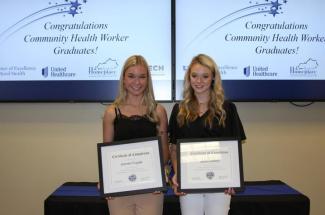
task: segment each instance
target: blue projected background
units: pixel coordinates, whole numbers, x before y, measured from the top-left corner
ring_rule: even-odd
[[[219,67],[227,97],[232,100],[242,101],[259,100],[325,100],[325,28],[322,22],[325,18],[324,12],[325,2],[320,0],[303,1],[299,0],[294,1],[286,0],[262,0],[252,1],[235,0],[225,1],[203,0],[198,5],[196,0],[176,0],[176,99],[182,99],[182,82],[187,66],[193,56],[199,53],[205,53],[214,58]]]
[[[124,62],[129,55],[138,54],[143,55],[149,63],[153,78],[155,94],[158,100],[172,100],[171,79],[171,2],[163,0],[110,0],[106,1],[94,0],[54,0],[46,1],[40,0],[18,1],[3,0],[0,4],[1,8],[0,19],[0,100],[5,101],[110,101],[115,98],[120,72]]]
[[[227,98],[234,101],[316,101],[325,100],[325,30],[323,22],[325,18],[325,2],[320,0],[303,1],[279,0],[231,0],[225,1],[201,0],[199,5],[197,0],[109,0],[105,1],[95,0],[34,0],[17,2],[8,0],[1,0],[0,8],[0,102],[34,101],[38,102],[65,101],[98,102],[113,101],[116,95],[121,68],[126,58],[134,54],[141,54],[148,60],[153,79],[156,99],[160,101],[181,100],[184,74],[193,56],[203,52],[214,58],[220,69]]]

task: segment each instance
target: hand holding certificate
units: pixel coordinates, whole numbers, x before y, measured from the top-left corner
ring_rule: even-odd
[[[241,189],[243,185],[242,160],[241,143],[235,139],[208,139],[182,139],[178,140],[177,148],[178,164],[178,174],[179,190],[186,193],[211,192],[223,192],[228,188],[232,188]]]
[[[147,193],[164,190],[166,185],[165,184],[164,170],[162,161],[160,139],[156,137],[154,138],[135,139],[126,141],[121,141],[109,143],[98,143],[98,156],[101,194],[104,196],[118,196],[131,195],[141,193]]]

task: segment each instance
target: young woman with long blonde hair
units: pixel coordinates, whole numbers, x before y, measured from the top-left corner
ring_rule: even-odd
[[[156,136],[161,136],[162,146],[165,164],[168,159],[167,115],[164,107],[156,102],[154,96],[151,77],[148,64],[142,56],[138,55],[133,55],[126,60],[123,67],[120,78],[120,83],[118,95],[113,103],[107,107],[104,115],[103,124],[103,141],[108,142]],[[157,193],[141,194],[112,198],[108,198],[109,211],[111,215],[161,215],[163,210],[163,201],[164,197],[162,193]]]
[[[176,149],[177,139],[194,138],[232,137],[242,140],[246,139],[243,127],[234,104],[225,100],[220,73],[216,64],[212,58],[203,54],[199,54],[193,58],[185,75],[184,84],[183,99],[179,104],[175,104],[172,111],[169,122],[169,136],[171,144],[171,158],[175,174],[172,179],[173,183],[174,192],[180,196],[180,202],[182,215],[227,215],[229,211],[231,196],[234,192],[233,188],[226,189],[224,193],[211,193],[189,194],[181,193],[177,192],[178,183],[177,180],[177,162]]]

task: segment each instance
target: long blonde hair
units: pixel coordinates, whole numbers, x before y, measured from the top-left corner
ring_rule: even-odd
[[[145,114],[149,119],[150,121],[155,122],[157,123],[159,120],[156,111],[157,104],[155,100],[153,89],[151,74],[149,70],[149,67],[147,62],[143,56],[139,55],[131,55],[125,62],[121,72],[119,84],[119,89],[118,94],[113,104],[117,107],[126,103],[127,92],[124,86],[124,77],[126,72],[130,67],[140,65],[146,68],[147,72],[147,86],[145,90],[143,95],[141,104],[145,106],[146,106],[146,114]]]
[[[198,113],[199,105],[198,101],[194,93],[194,91],[190,83],[190,76],[192,67],[196,64],[199,64],[209,69],[212,73],[213,80],[211,85],[210,92],[210,97],[208,103],[208,115],[205,120],[205,125],[211,128],[213,124],[213,118],[218,117],[219,121],[219,125],[225,126],[226,113],[223,108],[223,104],[225,99],[224,92],[222,85],[221,76],[218,68],[216,64],[212,58],[204,54],[199,54],[193,58],[186,72],[184,80],[183,100],[179,106],[179,112],[177,118],[179,125],[182,126],[186,123],[193,122],[199,115]]]

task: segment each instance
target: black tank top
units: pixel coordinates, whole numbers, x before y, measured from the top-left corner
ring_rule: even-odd
[[[114,141],[124,140],[138,138],[150,137],[157,136],[156,123],[152,122],[145,116],[140,116],[136,115],[132,116],[126,116],[121,113],[119,108],[115,108],[115,112],[116,116],[114,122]]]

